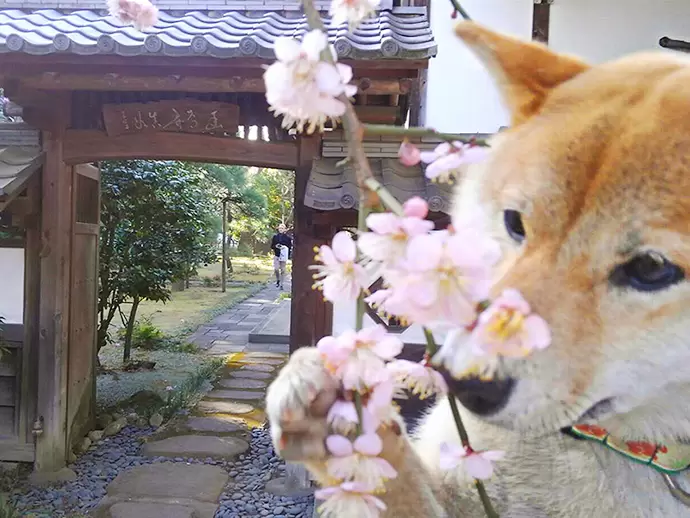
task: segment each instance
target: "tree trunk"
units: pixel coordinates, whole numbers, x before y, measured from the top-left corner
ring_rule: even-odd
[[[129,361],[131,356],[131,346],[136,314],[140,300],[140,296],[134,296],[131,309],[127,324],[124,346],[124,350],[123,361],[125,363]]]

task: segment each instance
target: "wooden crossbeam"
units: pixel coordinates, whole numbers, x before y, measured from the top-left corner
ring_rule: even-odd
[[[200,134],[166,133],[136,134],[128,134],[111,137],[104,132],[96,130],[67,130],[64,137],[63,150],[64,161],[68,164],[88,163],[102,160],[133,159],[145,158],[149,159],[194,161],[266,167],[281,169],[293,169],[297,166],[298,154],[296,142],[274,142],[252,141],[237,138],[212,136]]]
[[[40,74],[12,75],[11,78],[17,78],[21,83],[20,89],[53,90],[127,91],[179,91],[209,93],[232,92],[265,92],[264,82],[261,77],[232,76],[222,77],[202,77],[178,75],[146,76],[142,75],[106,74],[88,74],[45,72]],[[360,91],[370,94],[391,95],[404,95],[410,91],[412,81],[407,78],[373,79],[365,77],[354,81]]]

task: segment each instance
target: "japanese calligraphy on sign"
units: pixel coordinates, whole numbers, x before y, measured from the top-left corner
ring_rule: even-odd
[[[177,100],[161,101],[145,103],[119,104],[107,104],[103,106],[103,115],[106,132],[111,136],[138,133],[167,132],[223,134],[235,135],[239,122],[239,106],[231,104],[218,102],[208,102],[185,99]]]

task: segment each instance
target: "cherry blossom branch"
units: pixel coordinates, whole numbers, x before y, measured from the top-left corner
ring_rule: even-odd
[[[375,124],[363,124],[362,126],[366,135],[386,135],[406,137],[425,137],[427,136],[434,137],[442,141],[451,142],[458,142],[485,147],[489,145],[486,139],[474,137],[469,137],[456,134],[440,132],[432,128],[416,127],[407,128],[398,126]]]
[[[447,398],[450,406],[454,421],[460,436],[462,446],[467,449],[472,450],[467,432],[462,421],[456,401],[453,395],[449,394]],[[487,493],[482,480],[475,479],[475,484],[482,504],[486,513],[489,518],[498,518],[499,516],[493,507]],[[424,334],[426,339],[427,345],[426,351],[428,356],[431,357],[435,354],[438,348],[432,333],[428,328],[423,328]]]

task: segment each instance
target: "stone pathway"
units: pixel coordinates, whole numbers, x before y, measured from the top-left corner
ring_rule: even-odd
[[[198,329],[190,338],[208,354],[227,357],[223,373],[216,385],[187,416],[178,416],[147,438],[140,455],[155,459],[155,463],[134,467],[120,473],[107,488],[107,495],[100,504],[95,515],[100,518],[243,518],[253,516],[306,518],[311,516],[312,498],[309,494],[294,498],[265,491],[285,476],[285,465],[275,457],[266,428],[264,405],[265,390],[288,358],[288,345],[279,343],[249,343],[248,337],[251,332],[265,325],[280,307],[278,288],[269,287]]]

